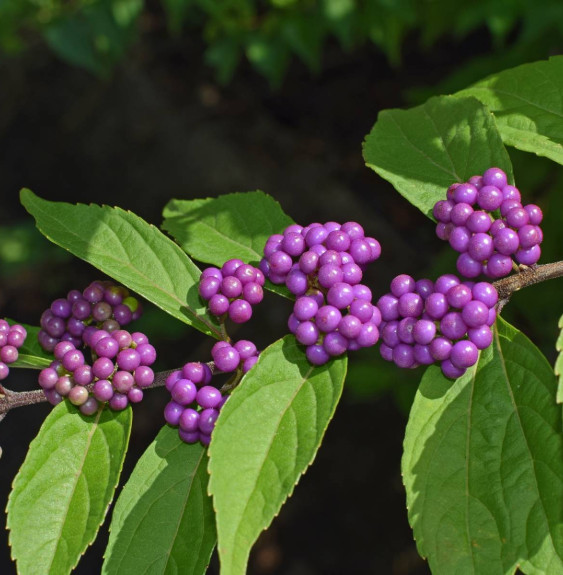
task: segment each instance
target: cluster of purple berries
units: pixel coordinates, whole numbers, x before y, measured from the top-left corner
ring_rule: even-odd
[[[55,345],[54,352],[55,359],[48,368],[43,369],[39,375],[39,384],[50,404],[57,405],[65,396],[87,416],[97,412],[100,403],[107,402],[112,410],[124,410],[129,403],[139,403],[143,397],[143,389],[151,385],[154,379],[154,373],[150,366],[156,361],[156,352],[146,336],[139,332],[130,333],[120,329],[110,332],[89,325],[82,335],[84,343],[91,351],[92,363],[87,363],[83,352],[70,341],[61,341]]]
[[[433,214],[437,221],[436,234],[440,239],[449,241],[452,248],[460,253],[457,260],[457,268],[460,274],[467,278],[475,278],[482,274],[492,278],[500,278],[509,274],[513,268],[513,256],[517,263],[531,266],[540,259],[543,236],[540,226],[543,216],[541,209],[533,204],[521,205],[521,193],[517,188],[507,183],[507,176],[501,169],[494,167],[486,170],[482,176],[473,176],[465,183],[455,183],[447,190],[447,199],[438,201],[433,208]]]
[[[208,365],[194,362],[189,362],[180,370],[172,372],[166,379],[166,386],[171,394],[172,399],[166,406],[164,412],[165,419],[168,424],[179,427],[179,436],[185,443],[195,443],[199,441],[204,445],[208,445],[221,408],[228,399],[229,395],[222,395],[218,389],[210,385],[212,372]],[[258,361],[258,352],[255,344],[247,340],[241,340],[232,345],[225,341],[217,342],[213,347],[211,353],[216,368],[221,372],[230,373],[242,368],[242,373],[246,373]]]
[[[52,352],[60,341],[70,341],[77,349],[83,345],[82,336],[87,326],[95,326],[108,332],[117,330],[142,316],[142,308],[140,302],[134,297],[130,296],[128,291],[125,287],[116,285],[108,281],[94,281],[82,293],[77,290],[71,290],[65,298],[56,299],[47,310],[43,312],[40,322],[41,328],[38,335],[39,344],[47,351]]]
[[[378,309],[371,303],[372,295],[368,287],[360,283],[366,266],[379,258],[382,249],[376,239],[365,236],[362,226],[355,222],[338,223],[329,222],[324,224],[314,223],[306,227],[295,224],[286,228],[282,234],[275,234],[267,240],[260,266],[266,277],[276,284],[285,284],[291,293],[297,296],[293,311],[288,321],[289,328],[299,342],[305,346],[307,358],[313,365],[323,365],[333,356],[341,355],[346,351],[374,345],[379,339],[379,326],[381,319]]]
[[[218,389],[210,385],[212,374],[210,368],[205,363],[191,362],[184,365],[182,369],[171,373],[166,380],[166,387],[171,394],[172,399],[166,406],[164,412],[165,419],[168,424],[179,427],[178,434],[185,443],[195,443],[199,441],[204,445],[208,445],[213,430],[221,408],[229,396],[223,396]]]
[[[0,381],[5,379],[9,373],[9,369],[8,365],[15,362],[18,358],[19,353],[18,351],[24,343],[27,336],[27,332],[25,328],[18,324],[10,325],[6,320],[0,319]]]
[[[466,369],[477,362],[479,351],[489,346],[493,338],[491,328],[496,318],[495,306],[498,300],[498,293],[492,284],[485,282],[461,282],[459,278],[451,274],[442,275],[434,282],[428,279],[416,281],[409,275],[401,274],[392,280],[389,293],[382,296],[377,303],[382,319],[380,353],[385,360],[392,361],[399,367],[410,368],[440,362],[442,371],[446,377],[457,378],[464,374]]]
[[[252,306],[261,302],[263,298],[263,287],[265,280],[263,272],[239,259],[230,259],[219,269],[215,267],[209,267],[203,270],[198,288],[200,296],[207,301],[209,312],[218,317],[227,314],[232,321],[239,324],[247,322],[252,317]]]

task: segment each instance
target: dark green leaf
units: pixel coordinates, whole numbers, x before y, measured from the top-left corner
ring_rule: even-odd
[[[250,548],[262,530],[268,526],[292,491],[300,477],[313,460],[340,397],[346,372],[346,357],[334,360],[322,367],[312,367],[292,335],[273,344],[262,353],[258,362],[248,373],[222,409],[211,443],[209,468],[211,475],[209,489],[213,496],[217,520],[218,544],[222,575],[236,575],[245,573]]]
[[[119,478],[128,443],[132,421],[131,407],[117,413],[106,408],[92,416],[83,416],[78,409],[64,402],[54,408],[43,424],[36,439],[31,443],[26,459],[15,479],[7,508],[12,556],[16,561],[20,575],[64,575],[72,570],[88,546],[94,539],[110,504]]]
[[[503,145],[492,116],[483,105],[473,98],[460,99],[450,96],[429,99],[424,105],[407,110],[385,110],[379,114],[377,122],[365,140],[363,154],[367,165],[392,184],[408,200],[429,216],[436,201],[445,198],[447,189],[452,183],[465,181],[473,175],[482,174],[488,167],[497,166],[506,171],[512,181],[512,168],[509,157]]]
[[[189,445],[181,441],[176,428],[165,426],[140,459],[117,501],[113,512],[109,540],[102,572],[107,575],[168,574],[196,575],[205,573],[213,549],[216,543],[216,531],[211,497],[207,493],[208,474],[206,450],[200,443]]]
[[[555,56],[548,60],[527,64],[501,72],[490,77],[459,93],[461,97],[472,96],[478,98],[495,114],[497,125],[505,143],[523,150],[547,157],[563,165],[563,115],[561,104],[563,97],[563,56]]]
[[[54,359],[54,355],[45,351],[39,344],[37,337],[40,327],[32,326],[11,320],[7,320],[11,325],[16,324],[22,325],[27,330],[27,336],[25,341],[21,348],[19,348],[18,360],[10,365],[10,367],[16,367],[42,369],[49,366]]]
[[[281,84],[290,61],[290,53],[289,48],[285,42],[283,42],[279,36],[272,36],[261,31],[258,31],[249,35],[246,40],[246,55],[251,64],[268,80],[272,88],[278,88]]]
[[[216,320],[207,314],[197,291],[200,271],[184,252],[160,231],[131,212],[105,206],[61,203],[43,200],[28,190],[21,190],[21,203],[35,219],[38,228],[48,239],[88,262],[150,301],[176,318],[214,337],[220,337],[219,327]]]
[[[523,573],[563,573],[563,445],[561,411],[555,402],[556,385],[552,369],[543,355],[525,336],[501,319],[496,323],[494,343],[482,353],[478,365],[454,382],[445,378],[437,367],[430,367],[423,378],[411,412],[405,438],[405,450],[402,465],[410,518],[420,553],[427,557],[433,573],[513,574],[518,566]]]
[[[104,0],[85,5],[63,17],[53,20],[43,31],[46,40],[49,45],[62,59],[100,75],[107,75],[115,64],[123,57],[127,48],[135,37],[134,28],[136,20],[143,6],[142,0],[121,0],[117,1]]]

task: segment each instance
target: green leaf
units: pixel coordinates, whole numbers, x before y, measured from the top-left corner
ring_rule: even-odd
[[[279,88],[282,82],[290,61],[290,51],[288,45],[283,41],[279,35],[270,35],[261,30],[248,34],[245,38],[246,43],[245,50],[247,58],[254,68],[268,80],[272,89]]]
[[[555,363],[554,371],[556,376],[558,376],[557,401],[559,403],[563,403],[563,314],[558,322],[558,326],[561,330],[556,343],[556,349],[559,353]]]
[[[322,18],[317,14],[307,14],[296,12],[289,12],[281,21],[281,35],[296,55],[313,71],[317,73],[320,71],[322,54],[323,43],[326,35],[326,26]]]
[[[284,213],[279,203],[269,196],[260,191],[253,192],[228,194],[213,198],[190,200],[171,200],[165,207],[163,213],[164,221],[162,226],[190,256],[199,261],[220,267],[229,258],[239,258],[247,263],[257,264],[263,256],[263,248],[269,236],[280,232],[293,223],[292,219]]]
[[[88,5],[82,6],[66,15],[51,22],[43,31],[45,38],[51,49],[68,62],[86,69],[93,73],[104,76],[108,75],[115,64],[124,56],[127,49],[134,39],[136,21],[143,7],[143,0],[103,0]]]
[[[524,65],[498,73],[457,94],[462,97],[473,96],[483,102],[495,115],[496,121],[504,142],[509,145],[541,156],[545,156],[563,165],[563,115],[561,104],[563,97],[563,56],[556,56],[547,60]]]
[[[524,335],[502,320],[497,319],[493,344],[482,352],[478,365],[454,382],[445,378],[437,367],[430,367],[424,375],[411,412],[405,438],[402,466],[410,520],[420,553],[427,557],[432,573],[513,574],[517,567],[524,573],[563,573],[563,445],[561,411],[555,402],[555,380],[552,369],[543,355]]]
[[[208,474],[207,470],[208,456],[201,443],[189,445],[180,440],[177,429],[165,425],[140,459],[117,501],[113,512],[108,546],[102,571],[104,575],[171,574],[195,575],[205,573],[213,549],[216,543],[216,531],[211,497],[207,493]]]
[[[64,402],[56,406],[44,422],[37,437],[32,442],[25,460],[14,481],[7,508],[12,556],[17,562],[20,575],[63,575],[71,571],[94,538],[105,516],[117,485],[128,444],[132,420],[131,408],[116,413],[106,408],[91,416],[83,416],[76,407]]]
[[[214,431],[210,449],[210,476],[209,491],[213,495],[217,521],[218,545],[222,575],[244,574],[251,546],[262,530],[268,526],[294,488],[301,475],[312,462],[341,395],[346,369],[346,357],[334,360],[322,367],[311,366],[293,336],[287,336],[268,347],[261,355],[258,362],[248,373],[223,408]]]
[[[220,338],[220,331],[216,320],[207,314],[197,291],[200,271],[181,249],[154,226],[149,224],[134,214],[121,209],[95,205],[73,205],[61,202],[49,202],[24,189],[21,193],[21,202],[30,214],[34,216],[38,228],[48,239],[86,261],[150,301],[174,317],[209,335]]]
[[[494,119],[484,106],[472,98],[460,99],[450,96],[429,99],[425,104],[408,110],[386,110],[380,113],[376,123],[364,142],[363,154],[366,164],[389,182],[410,202],[431,217],[432,208],[436,201],[445,198],[447,189],[452,183],[465,181],[473,175],[482,174],[487,168],[495,166],[502,168],[512,182],[512,166],[495,125]]]
[[[27,332],[27,336],[23,345],[19,349],[18,360],[10,365],[10,367],[30,368],[37,369],[42,369],[49,366],[54,359],[54,355],[45,351],[39,344],[37,336],[41,328],[24,324],[10,319],[6,319],[11,325],[18,324],[23,326]]]

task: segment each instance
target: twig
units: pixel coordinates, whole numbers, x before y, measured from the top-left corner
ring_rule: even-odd
[[[545,281],[559,277],[563,277],[563,261],[531,267],[522,266],[518,273],[497,281],[493,283],[499,294],[499,303],[497,307],[499,312],[508,301],[513,293],[523,288]],[[4,418],[6,413],[12,409],[23,406],[46,402],[47,400],[42,390],[15,392],[0,385],[0,422]],[[145,389],[155,388],[164,386],[168,375],[179,368],[156,373],[153,383]],[[229,391],[236,385],[228,381],[221,389],[222,394]],[[213,362],[209,362],[208,364],[213,374],[217,371]],[[89,384],[86,388],[91,389],[94,384]]]

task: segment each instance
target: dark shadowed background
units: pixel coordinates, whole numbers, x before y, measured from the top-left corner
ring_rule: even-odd
[[[70,64],[49,33],[30,23],[17,30],[22,45],[0,56],[0,315],[34,325],[52,300],[101,276],[97,271],[44,240],[18,201],[19,189],[27,187],[48,200],[118,205],[159,226],[163,207],[170,198],[197,198],[258,189],[271,194],[298,223],[357,220],[380,241],[384,253],[368,272],[365,281],[379,298],[397,273],[434,277],[448,268],[455,259],[434,235],[434,225],[363,164],[361,143],[383,108],[409,106],[434,93],[456,89],[502,66],[547,56],[561,49],[561,34],[544,23],[543,43],[522,41],[523,14],[499,23],[496,2],[478,2],[482,10],[471,26],[440,29],[423,50],[426,23],[403,25],[396,50],[369,40],[344,50],[336,36],[325,38],[318,64],[306,66],[307,57],[288,57],[283,70],[262,76],[256,63],[243,58],[227,82],[220,82],[223,67],[210,68],[209,30],[204,11],[193,20],[179,18],[174,36],[161,3],[148,1],[136,23],[136,35],[122,55],[97,74]],[[376,350],[350,354],[350,372],[342,399],[314,463],[272,525],[260,538],[251,556],[249,572],[256,575],[373,574],[411,575],[429,573],[425,562],[419,558],[408,522],[400,473],[401,444],[409,407],[422,371],[400,372],[381,361]],[[210,341],[148,305],[138,328],[147,332],[159,351],[158,369],[170,369],[190,360],[209,360]],[[13,478],[49,407],[41,405],[15,410],[0,425],[0,498],[4,507]],[[560,250],[562,237],[548,216],[562,213],[561,174],[548,161],[511,151],[517,183],[529,200],[546,207],[546,238],[551,224]],[[548,284],[515,296],[504,314],[538,343],[551,361],[557,329],[550,311],[555,294]],[[126,481],[137,459],[164,423],[161,416],[167,393],[163,388],[146,394],[144,402],[134,408],[134,428],[122,478]],[[270,294],[248,326],[238,328],[235,338],[250,337],[262,348],[285,332],[289,303]],[[99,574],[108,521],[76,570],[76,574]],[[13,370],[5,386],[15,390],[36,388],[36,372]],[[5,530],[0,543],[0,574],[16,573],[9,556]],[[215,59],[229,55],[217,48]],[[215,557],[209,573],[218,573]],[[549,261],[549,246],[542,261]]]

